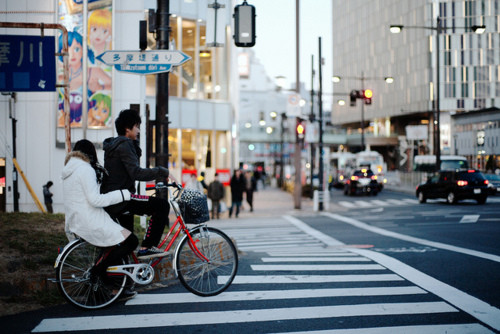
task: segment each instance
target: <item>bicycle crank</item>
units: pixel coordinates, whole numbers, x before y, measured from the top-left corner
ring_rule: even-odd
[[[145,285],[149,284],[153,281],[154,277],[154,269],[148,264],[142,263],[140,264],[129,264],[116,266],[112,266],[108,267],[107,272],[112,275],[123,274],[128,276],[136,283],[141,285]]]

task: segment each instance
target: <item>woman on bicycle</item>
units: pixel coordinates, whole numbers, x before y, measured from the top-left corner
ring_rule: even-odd
[[[108,266],[112,265],[134,250],[138,244],[138,239],[132,232],[124,228],[114,221],[103,208],[110,205],[130,200],[131,194],[127,189],[117,190],[104,194],[100,194],[100,183],[106,171],[98,162],[95,146],[89,141],[84,139],[76,143],[72,152],[67,155],[62,173],[65,216],[65,228],[67,236],[70,240],[74,238],[74,234],[94,245],[100,247],[113,247],[100,263],[93,268],[92,273],[103,280],[107,280],[106,270]]]

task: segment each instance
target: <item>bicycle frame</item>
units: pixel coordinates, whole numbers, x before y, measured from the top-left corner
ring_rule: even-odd
[[[209,259],[203,255],[196,245],[199,240],[194,240],[191,235],[183,219],[180,209],[176,200],[178,196],[173,195],[170,189],[171,186],[177,186],[174,184],[168,184],[162,187],[167,187],[169,195],[169,202],[171,207],[174,211],[176,216],[176,220],[158,246],[158,248],[161,248],[169,241],[165,249],[168,253],[182,231],[188,239],[188,244],[195,255],[202,260],[210,263]],[[145,270],[144,266],[149,266],[152,268],[156,267],[163,259],[164,257],[155,258],[151,259],[149,264],[140,263],[138,259],[134,253],[131,254],[134,264],[115,266],[108,268],[108,272],[112,274],[125,274],[132,278],[137,284],[149,284],[153,278],[149,279],[147,283],[144,281],[137,281],[134,276],[142,270]],[[177,263],[176,259],[178,255],[176,251],[173,262],[173,267],[176,279],[178,277]],[[206,223],[194,226],[193,229],[206,226]],[[134,270],[131,274],[130,270]]]

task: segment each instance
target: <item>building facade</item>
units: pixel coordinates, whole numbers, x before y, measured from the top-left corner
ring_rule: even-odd
[[[148,19],[148,8],[156,9],[157,2],[153,0],[136,1],[132,0],[89,0],[87,9],[70,0],[61,1],[49,0],[23,2],[8,0],[0,4],[0,22],[60,23],[67,27],[69,38],[70,65],[71,137],[72,144],[85,137],[97,145],[99,159],[103,159],[102,143],[105,138],[115,136],[114,119],[123,108],[138,108],[143,118],[141,136],[149,138],[142,143],[146,149],[142,163],[146,166],[154,165],[154,128],[147,125],[154,123],[156,104],[156,76],[129,74],[102,63],[95,58],[103,52],[117,50],[139,50],[139,21]],[[169,168],[173,176],[180,181],[186,173],[205,172],[209,182],[216,171],[230,172],[238,163],[238,151],[233,126],[238,110],[238,82],[236,56],[231,27],[234,4],[233,0],[218,0],[224,7],[217,18],[224,21],[223,46],[211,47],[205,42],[207,27],[207,3],[199,1],[170,0],[170,40],[169,49],[181,51],[192,58],[184,64],[173,69],[169,76],[168,129]],[[14,180],[17,176],[19,211],[37,211],[33,195],[42,199],[42,187],[49,179],[55,183],[52,188],[55,212],[64,212],[60,176],[66,153],[65,143],[66,133],[61,117],[63,113],[62,92],[33,92],[17,93],[14,99],[11,94],[0,96],[0,210],[14,211]],[[41,30],[1,28],[0,34],[39,35]],[[13,157],[17,160],[33,191],[32,195],[21,178],[14,174]],[[155,35],[150,33],[148,37],[148,50],[156,48]],[[44,35],[59,38],[59,31],[44,29]],[[56,57],[58,75],[62,77],[62,58]],[[102,39],[92,38],[96,32],[102,33]],[[76,65],[71,63],[75,57],[81,62]],[[61,48],[56,41],[56,52]],[[18,135],[13,140],[14,128]],[[76,50],[79,58],[72,56]]]
[[[500,1],[496,0],[436,0],[414,1],[409,0],[347,1],[334,0],[332,25],[333,47],[333,75],[346,78],[333,86],[336,92],[348,94],[352,90],[372,89],[373,93],[372,104],[361,106],[361,101],[357,101],[356,106],[334,104],[332,110],[332,123],[342,125],[351,135],[347,142],[352,151],[359,150],[360,120],[364,118],[364,132],[367,145],[383,154],[391,168],[402,168],[400,155],[411,143],[405,130],[408,125],[423,125],[427,127],[427,135],[414,141],[415,145],[414,152],[433,154],[436,99],[436,67],[439,63],[440,146],[442,155],[452,153],[452,131],[449,121],[449,114],[500,106]],[[442,31],[439,37],[439,62],[436,57],[436,27],[438,14],[441,20]],[[404,25],[400,34],[390,34],[389,25]],[[482,35],[474,34],[472,27],[485,24],[486,30]],[[383,79],[390,76],[394,78],[393,84],[387,84]]]

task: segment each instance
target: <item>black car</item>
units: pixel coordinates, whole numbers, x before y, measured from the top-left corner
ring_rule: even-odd
[[[484,174],[485,178],[488,180],[490,189],[490,195],[493,195],[500,194],[500,175],[494,174]]]
[[[482,173],[476,170],[468,169],[461,169],[453,171],[439,171],[429,178],[426,183],[420,184],[416,189],[416,195],[420,203],[425,203],[427,199],[445,198],[449,204],[455,203],[459,200],[470,199],[474,199],[480,204],[484,204],[490,192],[487,181]]]
[[[380,190],[380,186],[377,180],[377,176],[369,169],[361,169],[359,170],[355,170],[350,177],[350,178],[345,180],[344,191],[344,195],[353,195],[359,192],[360,193],[375,195],[377,195]]]

